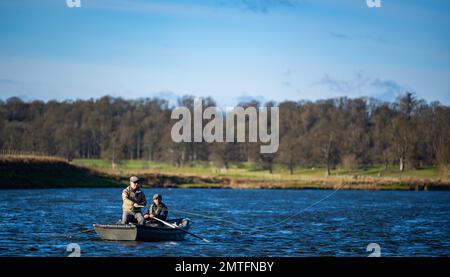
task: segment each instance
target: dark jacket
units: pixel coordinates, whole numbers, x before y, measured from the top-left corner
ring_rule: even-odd
[[[153,203],[149,206],[148,214],[151,214],[159,219],[163,220],[167,220],[166,219],[168,215],[168,210],[167,206],[163,203],[161,201],[158,206]]]

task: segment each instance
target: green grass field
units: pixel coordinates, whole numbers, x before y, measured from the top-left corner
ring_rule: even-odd
[[[124,160],[113,169],[108,161],[100,159],[80,159],[69,162],[63,159],[55,157],[13,156],[0,156],[0,188],[74,187],[122,187],[127,185],[129,176],[136,175],[143,177],[143,186],[190,188],[258,188],[329,189],[362,189],[371,190],[380,189],[403,190],[450,190],[450,178],[435,167],[428,167],[418,170],[412,170],[401,172],[393,165],[387,170],[376,166],[363,169],[358,169],[351,172],[338,168],[332,171],[332,175],[325,177],[325,168],[296,168],[293,175],[284,168],[279,166],[275,167],[272,174],[251,163],[244,163],[234,164],[227,170],[206,164],[178,167],[165,163],[159,163],[140,160]]]
[[[325,169],[320,167],[312,168],[295,168],[294,174],[290,174],[286,169],[279,166],[275,167],[272,175],[266,170],[258,169],[254,164],[246,163],[235,164],[226,170],[212,166],[205,165],[201,165],[177,167],[169,164],[140,160],[124,160],[117,165],[115,170],[113,170],[110,162],[100,159],[77,159],[72,162],[82,166],[98,169],[102,171],[123,173],[128,172],[158,173],[173,174],[182,174],[215,177],[226,177],[252,179],[289,180],[316,178],[320,178],[325,176]],[[391,165],[387,171],[381,166],[376,166],[354,170],[351,173],[343,169],[337,168],[332,171],[332,176],[349,176],[380,177],[397,178],[403,177],[414,178],[440,178],[441,174],[437,167],[429,167],[401,172],[396,165]]]

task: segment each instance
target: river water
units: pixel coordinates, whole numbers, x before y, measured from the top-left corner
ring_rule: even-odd
[[[81,256],[292,256],[368,256],[367,245],[375,243],[381,256],[450,256],[450,192],[375,191],[287,190],[178,189],[143,189],[149,199],[156,192],[163,194],[164,201],[169,208],[169,217],[189,217],[192,223],[190,231],[211,241],[207,243],[188,235],[185,241],[171,242],[119,242],[101,241],[94,232],[77,234],[72,239],[52,237],[91,228],[93,223],[114,223],[121,217],[121,188],[73,188],[66,189],[2,190],[0,194],[0,210],[2,214],[0,225],[0,256],[68,256],[67,245],[73,242],[80,246]]]

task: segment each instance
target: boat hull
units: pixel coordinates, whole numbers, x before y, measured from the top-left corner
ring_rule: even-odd
[[[168,220],[167,222],[177,224],[180,229],[175,229],[164,225],[154,224],[139,225],[129,224],[110,224],[106,225],[98,224],[93,225],[94,229],[102,240],[123,241],[175,241],[184,240],[186,233],[182,230],[187,231],[189,228],[189,220],[185,219]]]

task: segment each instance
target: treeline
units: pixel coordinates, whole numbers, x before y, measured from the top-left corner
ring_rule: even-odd
[[[241,162],[253,162],[270,172],[276,164],[283,166],[292,173],[295,167],[325,167],[328,174],[338,165],[349,170],[366,166],[383,164],[386,168],[394,164],[403,170],[431,165],[447,167],[450,163],[450,108],[437,102],[429,103],[419,99],[410,93],[404,93],[393,104],[366,98],[349,99],[339,98],[316,101],[287,101],[277,104],[280,108],[280,145],[276,154],[260,154],[260,143],[174,143],[171,138],[171,127],[177,121],[170,118],[173,108],[165,100],[154,98],[134,100],[127,100],[107,96],[97,99],[58,102],[54,101],[45,102],[39,101],[25,102],[15,97],[0,102],[0,149],[8,151],[19,151],[36,152],[63,157],[69,160],[76,158],[105,158],[116,164],[123,159],[140,159],[169,162],[179,166],[202,163],[225,167]],[[177,102],[193,110],[194,97],[185,95]],[[202,107],[215,106],[213,99],[206,98]],[[239,105],[259,107],[262,103],[250,102]],[[269,106],[276,104],[272,102],[263,104]]]

